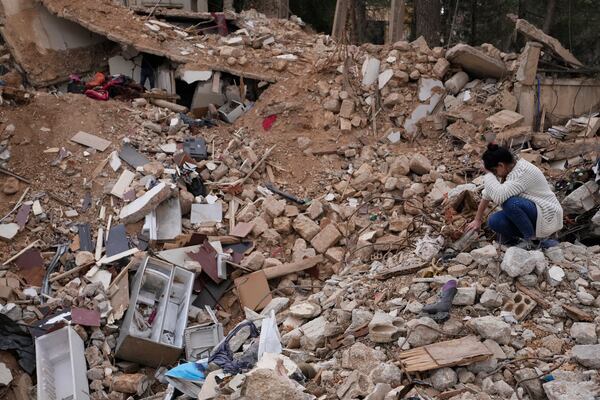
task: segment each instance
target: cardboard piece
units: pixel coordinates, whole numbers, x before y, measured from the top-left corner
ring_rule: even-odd
[[[90,147],[102,152],[108,148],[111,144],[111,142],[100,137],[81,131],[77,132],[70,140],[74,142],[85,146]]]
[[[238,278],[234,281],[242,307],[246,307],[254,311],[260,311],[272,300],[272,296],[265,273],[261,270]]]

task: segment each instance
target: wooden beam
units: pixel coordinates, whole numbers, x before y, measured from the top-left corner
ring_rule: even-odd
[[[272,267],[266,268],[262,270],[268,280],[280,277],[296,272],[299,272],[311,268],[324,261],[323,255],[319,255],[314,257],[310,257],[297,262],[288,263]]]
[[[334,21],[332,32],[332,36],[334,40],[341,41],[343,38],[346,31],[346,24],[348,20],[348,16],[351,3],[351,0],[337,0]]]
[[[405,8],[405,0],[391,0],[391,5],[389,22],[388,31],[388,43],[394,43],[404,39],[404,30]]]

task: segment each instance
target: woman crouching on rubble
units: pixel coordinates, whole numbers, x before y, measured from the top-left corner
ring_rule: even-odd
[[[484,188],[475,219],[468,226],[467,230],[479,230],[483,221],[484,213],[491,201],[502,206],[502,210],[491,215],[488,220],[488,226],[497,233],[499,242],[511,246],[516,246],[529,250],[540,246],[544,248],[551,247],[557,244],[556,240],[544,239],[563,228],[563,211],[561,206],[541,170],[529,162],[523,159],[516,160],[509,149],[490,143],[482,158],[484,167],[487,173],[484,178]]]

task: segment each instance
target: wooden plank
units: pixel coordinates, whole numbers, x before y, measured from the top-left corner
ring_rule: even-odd
[[[563,304],[562,307],[567,314],[568,317],[576,321],[582,321],[591,322],[595,319],[593,315],[582,310],[573,305]]]
[[[446,366],[451,364],[456,365],[462,362],[467,362],[474,358],[479,358],[483,356],[487,357],[492,355],[488,348],[474,336],[467,336],[467,337],[429,345],[425,346],[427,352],[437,364]]]
[[[468,365],[472,363],[485,360],[493,355],[487,347],[480,342],[476,337],[471,335],[461,338],[437,343],[401,352],[398,356],[407,372],[423,372],[448,366],[449,367],[460,365]]]
[[[402,265],[383,271],[374,277],[379,280],[384,280],[394,276],[400,276],[407,275],[415,273],[424,268],[429,264],[427,263],[421,263],[423,264],[411,265],[413,264],[407,265]]]
[[[290,274],[291,273],[302,271],[311,268],[324,261],[323,255],[318,255],[320,256],[310,257],[297,262],[289,263],[263,269],[265,275],[268,279],[272,279]]]
[[[70,140],[74,142],[85,146],[90,147],[102,152],[108,148],[111,144],[111,142],[107,140],[91,134],[81,131],[77,132]]]

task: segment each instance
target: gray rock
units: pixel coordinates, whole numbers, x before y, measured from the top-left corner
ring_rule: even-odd
[[[411,330],[412,332],[408,338],[408,343],[413,347],[418,347],[430,344],[435,342],[439,339],[440,333],[437,331],[441,329],[438,324],[432,319],[428,317],[422,317],[422,318],[410,320],[407,324],[407,329]],[[434,329],[427,328],[429,327],[434,328]]]
[[[373,383],[387,383],[394,387],[400,386],[402,382],[402,372],[399,367],[394,364],[390,363],[383,363],[378,366],[371,372],[370,377]]]
[[[577,362],[585,367],[589,368],[600,369],[600,344],[594,344],[592,345],[576,345],[572,348],[571,352],[572,356]]]
[[[358,342],[342,353],[342,367],[351,370],[358,370],[358,371],[368,375],[386,359],[385,355],[381,352],[368,347],[362,343]]]
[[[475,262],[480,265],[487,265],[489,262],[494,260],[498,255],[496,248],[492,245],[488,245],[481,248],[476,249],[470,252],[470,254]]]
[[[11,370],[7,367],[5,363],[0,363],[0,387],[3,386],[9,386],[13,379],[13,376]]]
[[[475,304],[476,296],[477,293],[475,285],[470,287],[466,287],[458,288],[455,296],[452,303],[453,305],[464,306],[471,305]]]
[[[494,290],[489,288],[484,291],[485,292],[481,295],[480,302],[484,307],[492,309],[502,306],[503,302],[503,298],[501,294]]]
[[[458,381],[463,384],[470,383],[474,382],[475,378],[475,376],[472,372],[465,368],[459,368],[457,373],[458,377]]]
[[[540,380],[538,379],[532,379],[538,375],[535,369],[531,368],[527,368],[516,371],[514,375],[516,380],[526,380],[520,385],[525,389],[527,393],[530,393],[534,400],[542,400],[546,398],[545,393]]]
[[[491,316],[483,316],[485,317],[475,318],[467,322],[467,326],[476,331],[481,336],[486,339],[491,339],[501,344],[508,344],[511,339],[511,329],[509,325],[497,317]]]
[[[497,395],[504,399],[509,399],[513,395],[514,391],[513,387],[503,380],[499,380],[499,381],[494,382],[494,390]]]
[[[430,378],[432,385],[436,390],[440,391],[444,391],[454,386],[458,382],[458,378],[457,374],[453,369],[448,367],[444,367],[436,370],[431,376]]]
[[[567,381],[555,380],[543,384],[543,388],[549,400],[592,400],[596,399],[599,393],[598,386],[595,382],[573,382]]]
[[[366,397],[365,396],[365,400],[384,400],[386,395],[392,390],[392,387],[387,383],[376,383],[375,387],[371,393]]]
[[[577,344],[583,345],[596,344],[598,343],[598,339],[596,331],[596,326],[594,323],[590,323],[574,322],[570,330],[570,334]]]
[[[500,267],[502,271],[506,272],[509,276],[514,278],[529,274],[535,270],[537,265],[540,260],[539,255],[545,260],[542,253],[538,251],[529,251],[516,247],[510,247],[506,252]]]
[[[267,369],[258,369],[247,375],[244,384],[244,392],[247,397],[252,399],[271,400],[278,400],[282,399],[291,400],[312,400],[316,398],[309,394],[303,392],[304,388],[299,384],[286,376],[283,376],[273,370]]]

